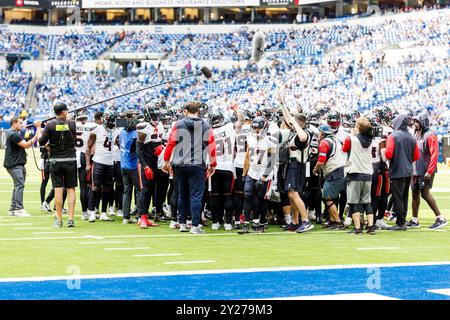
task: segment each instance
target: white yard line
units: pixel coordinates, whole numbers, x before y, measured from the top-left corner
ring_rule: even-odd
[[[39,190],[29,190],[25,189],[24,192],[27,193],[31,192],[36,193],[41,191]],[[0,193],[7,193],[11,194],[11,190],[0,190]]]
[[[445,295],[450,297],[450,288],[446,289],[441,289],[427,290],[428,292],[433,293]]]
[[[194,261],[173,261],[165,262],[163,263],[167,265],[178,264],[194,264],[209,263],[213,263],[217,261],[215,260],[196,260]]]
[[[122,244],[125,242],[121,241],[101,241],[97,242],[93,241],[86,241],[84,242],[78,242],[78,244],[86,245],[99,244]]]
[[[35,185],[40,185],[41,183],[41,181],[30,181],[26,180],[26,185],[37,184]],[[12,183],[12,178],[10,182],[0,182],[0,185],[7,185],[12,186],[13,182]],[[3,180],[2,178],[1,180]]]
[[[14,230],[46,230],[53,229],[53,227],[26,227],[22,228],[11,228]]]
[[[424,266],[450,265],[450,261],[443,261],[439,262],[424,262],[402,263],[360,264],[336,265],[312,266],[277,267],[265,268],[255,268],[233,269],[204,270],[184,271],[159,272],[139,273],[107,274],[80,275],[76,277],[79,279],[97,279],[120,278],[150,277],[167,276],[190,275],[219,274],[245,273],[262,272],[296,271],[326,270],[347,269],[352,269],[356,268],[360,269],[375,268],[407,267]],[[29,277],[15,278],[0,278],[0,282],[44,281],[51,281],[73,279],[73,276],[64,275],[64,276]]]
[[[0,226],[20,226],[33,225],[33,223],[8,223],[6,224],[0,223]]]
[[[147,250],[152,249],[149,247],[130,247],[126,248],[104,248],[105,251],[120,251],[137,250]]]
[[[353,300],[392,300],[400,300],[398,299],[382,295],[371,293],[354,293],[352,294],[346,294],[326,295],[304,296],[287,297],[271,298],[266,300]]]
[[[40,203],[40,201],[38,200],[24,200],[23,203]],[[4,203],[9,204],[11,203],[11,201],[3,200],[1,200],[0,203]]]
[[[4,238],[0,238],[0,241],[15,241],[19,240],[24,241],[47,240],[76,239],[93,239],[100,240],[121,238],[119,239],[136,238],[176,238],[195,237],[194,235],[186,234],[166,234],[156,235],[152,234],[148,235],[142,234],[144,235],[129,235],[99,236],[89,235],[69,237],[44,237],[40,238],[36,237]],[[233,232],[227,233],[211,233],[203,234],[202,237],[225,237],[229,236],[238,237],[264,236],[283,235],[288,235],[294,237],[304,237],[310,235],[319,235],[325,233],[340,235],[340,237],[331,241],[349,241],[351,234],[347,237],[341,236],[347,232],[345,231],[317,231],[300,235],[294,232],[278,232],[256,233],[252,233],[245,235],[239,235]],[[407,232],[421,232],[436,231],[447,232],[447,230],[437,229],[439,230],[431,230],[423,228],[419,229],[408,230]],[[20,226],[25,225],[32,225],[32,222],[27,224],[3,224],[6,225],[16,225]],[[393,231],[381,231],[384,232],[395,232]]]
[[[376,250],[397,250],[401,248],[398,247],[367,247],[363,248],[356,248],[355,250],[363,251]]]
[[[71,231],[55,231],[51,232],[33,232],[32,234],[36,235],[55,234],[74,234],[77,232]]]
[[[160,253],[158,254],[147,254],[133,255],[133,257],[158,257],[175,256],[179,256],[182,254],[178,253]]]

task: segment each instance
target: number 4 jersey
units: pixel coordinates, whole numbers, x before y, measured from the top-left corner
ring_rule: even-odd
[[[111,130],[107,130],[103,125],[99,125],[90,133],[96,135],[95,149],[95,153],[93,159],[94,162],[106,165],[114,165],[113,158],[113,149],[114,145],[120,131],[116,129]]]
[[[219,170],[230,171],[234,172],[234,151],[236,136],[234,125],[231,122],[225,125],[217,128],[213,128],[213,131],[216,144],[216,153],[217,165],[216,169]]]

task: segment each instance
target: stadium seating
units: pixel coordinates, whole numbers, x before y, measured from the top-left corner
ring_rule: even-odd
[[[266,34],[267,52],[272,65],[258,70],[254,65],[240,67],[239,62],[250,57],[252,33],[241,29],[234,32],[198,34],[153,33],[149,31],[129,31],[121,41],[116,33],[96,32],[85,34],[67,33],[63,35],[49,35],[44,59],[73,60],[80,62],[87,59],[94,59],[108,50],[118,53],[169,53],[169,60],[175,63],[180,60],[192,60],[193,69],[199,69],[196,60],[230,60],[230,68],[226,70],[213,70],[213,79],[206,81],[202,79],[188,79],[166,86],[115,100],[98,108],[113,107],[119,111],[128,108],[139,109],[154,97],[164,96],[170,104],[176,106],[193,99],[200,99],[215,107],[227,109],[233,101],[244,107],[251,105],[276,104],[274,92],[277,87],[276,82],[285,86],[289,99],[299,104],[307,111],[322,105],[327,105],[343,112],[353,108],[365,113],[380,105],[387,105],[396,110],[434,110],[436,124],[447,125],[450,119],[449,82],[450,71],[449,58],[436,59],[425,53],[416,53],[400,58],[396,65],[388,64],[384,61],[384,48],[397,49],[405,47],[435,48],[448,46],[450,42],[450,23],[448,17],[440,15],[430,19],[413,18],[397,22],[395,18],[368,23],[316,24],[308,28],[296,29],[280,26]],[[54,100],[63,99],[73,107],[83,105],[150,84],[177,77],[173,73],[158,74],[157,68],[139,68],[138,73],[119,80],[102,76],[54,74],[38,83],[36,94],[38,101],[37,113],[47,113]],[[21,50],[27,50],[37,40],[24,34],[13,37],[22,37]],[[363,57],[359,54],[367,50],[370,54]]]
[[[28,87],[31,80],[31,75],[27,73],[21,72],[18,68],[14,68],[14,70],[7,72],[0,70],[0,112],[3,116],[3,120],[8,121],[12,117],[19,114],[25,106],[25,100],[27,93]]]

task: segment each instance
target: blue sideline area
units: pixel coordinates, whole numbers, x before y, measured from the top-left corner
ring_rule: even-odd
[[[26,281],[16,282],[0,282],[0,299],[60,299],[64,300],[79,299],[140,299],[161,300],[184,299],[190,300],[205,299],[217,300],[230,299],[263,299],[307,296],[369,293],[397,299],[450,299],[450,295],[427,292],[427,290],[450,289],[450,264],[444,265],[393,267],[384,267],[377,269],[358,268],[323,270],[304,270],[191,275],[150,276],[142,277],[130,277],[107,279],[80,279],[80,289],[68,289],[76,287],[74,280],[41,281],[35,282]]]

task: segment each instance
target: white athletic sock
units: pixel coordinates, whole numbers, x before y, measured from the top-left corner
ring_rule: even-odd
[[[292,218],[290,214],[289,215],[285,215],[285,219],[287,225],[288,224],[292,223]]]
[[[416,223],[419,221],[417,217],[412,217],[412,221]]]
[[[435,218],[437,218],[441,221],[444,221],[446,219],[441,215],[440,215]]]

